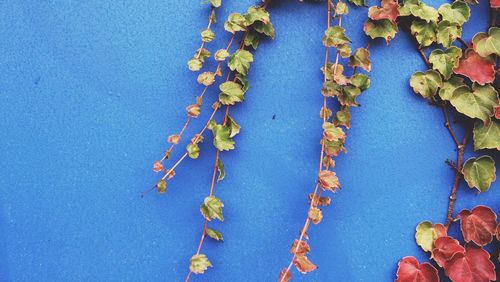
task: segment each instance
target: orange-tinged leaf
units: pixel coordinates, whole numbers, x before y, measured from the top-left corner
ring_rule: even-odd
[[[496,119],[500,119],[500,104],[496,107],[495,112],[495,117]]]
[[[471,241],[480,246],[484,246],[488,244],[492,241],[493,236],[496,232],[497,224],[496,220],[497,218],[496,214],[488,207],[484,206],[477,206],[471,210],[473,211],[466,210],[462,210],[458,215],[458,217],[461,221],[461,228],[465,242],[469,242]]]
[[[457,240],[451,237],[447,236],[445,237],[441,237],[437,239],[434,243],[434,248],[432,252],[433,259],[437,262],[439,266],[443,267],[447,261],[451,260],[454,255],[458,253],[464,253],[465,249],[461,246]]]
[[[490,0],[490,7],[493,8],[500,8],[500,0]]]
[[[308,273],[313,271],[318,267],[310,261],[306,256],[297,256],[293,261],[294,264],[299,272],[304,273]]]
[[[337,188],[340,188],[340,184],[338,178],[334,172],[326,170],[324,170],[319,173],[318,180],[320,185],[322,189],[327,190],[329,190],[335,192]]]
[[[307,242],[301,240],[299,245],[299,240],[295,240],[292,245],[290,249],[290,252],[293,254],[297,254],[295,255],[299,256],[305,255],[311,251],[310,247]]]
[[[428,263],[424,263],[420,264],[416,258],[407,256],[401,259],[398,264],[398,269],[396,274],[397,278],[394,282],[440,282],[438,272],[432,265]]]
[[[488,58],[483,58],[472,49],[467,49],[464,54],[464,56],[460,59],[458,67],[454,69],[454,73],[463,75],[467,77],[478,84],[483,85],[493,82],[495,78],[495,66],[494,61]]]
[[[175,135],[170,135],[168,138],[168,142],[172,144],[176,144],[175,145],[179,143],[180,141],[180,135],[174,134]]]
[[[315,207],[311,207],[308,212],[308,216],[310,220],[311,219],[314,224],[316,224],[320,223],[323,217],[322,212],[321,210]]]
[[[481,248],[473,244],[467,244],[464,253],[458,253],[449,261],[444,265],[445,273],[453,282],[481,282],[496,281],[495,265],[490,260],[490,256],[488,252]]]
[[[153,166],[153,170],[154,172],[158,172],[163,171],[164,168],[162,163],[159,161],[155,161],[157,162],[154,162]]]
[[[278,281],[279,282],[286,282],[290,281],[292,277],[291,278],[291,274],[289,270],[287,269],[282,269],[280,273],[280,275]]]
[[[377,7],[373,6],[369,8],[368,15],[368,17],[372,19],[372,20],[376,20],[387,19],[394,23],[395,23],[398,16],[400,15],[399,10],[400,7],[397,0],[382,0],[381,3],[381,7]]]

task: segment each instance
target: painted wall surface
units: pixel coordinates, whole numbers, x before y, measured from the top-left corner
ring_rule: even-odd
[[[166,137],[180,130],[185,118],[185,108],[203,88],[196,83],[196,74],[187,70],[186,63],[200,44],[199,33],[206,25],[208,6],[195,1],[6,0],[0,5],[0,281],[180,281],[185,277],[189,258],[195,252],[203,221],[199,213],[199,205],[208,192],[214,156],[213,146],[208,141],[201,145],[201,158],[182,163],[165,196],[150,195],[141,200],[140,193],[156,182],[156,176],[151,170],[152,162],[160,157],[166,146]],[[318,114],[322,102],[320,69],[325,51],[320,41],[325,28],[325,5],[276,0],[269,8],[277,33],[276,40],[263,42],[256,54],[249,77],[251,84],[244,103],[235,106],[231,113],[243,128],[236,140],[237,150],[221,154],[228,175],[216,188],[216,194],[225,204],[225,223],[213,225],[224,233],[225,243],[207,241],[203,248],[215,267],[192,281],[275,281],[280,270],[290,260],[289,247],[303,223],[307,207],[306,196],[314,187],[320,147],[321,123]],[[323,223],[310,229],[311,258],[320,269],[306,277],[293,272],[298,281],[390,281],[394,279],[397,262],[402,256],[413,255],[423,260],[425,255],[414,242],[414,228],[422,220],[443,222],[454,172],[443,162],[456,156],[451,139],[443,126],[443,114],[412,93],[408,80],[414,71],[426,69],[408,36],[401,31],[390,45],[378,40],[372,46],[372,87],[359,98],[362,106],[353,110],[352,126],[347,141],[348,154],[337,158],[337,171],[344,188],[333,197],[333,205],[325,209]],[[478,195],[462,183],[459,190],[456,211],[483,203],[500,212],[500,184],[497,180],[489,193]],[[224,47],[229,37],[222,29],[223,21],[230,12],[244,12],[254,1],[226,1],[219,12],[219,22],[214,26],[219,39],[207,45],[211,52]],[[343,22],[355,48],[369,43],[362,31],[367,9],[352,9]],[[486,0],[473,7],[471,21],[464,26],[464,39],[470,40],[474,32],[486,30],[489,19]],[[214,87],[207,94],[203,116],[195,121],[188,130],[189,137],[201,128],[218,91]],[[183,150],[179,148],[171,158],[176,159]],[[436,7],[443,2],[427,2]]]

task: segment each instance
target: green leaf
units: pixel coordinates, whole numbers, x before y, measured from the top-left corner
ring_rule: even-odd
[[[417,7],[411,8],[411,12],[414,16],[426,21],[426,22],[430,23],[431,22],[437,22],[439,16],[438,12],[435,8],[426,5],[422,3]]]
[[[214,136],[214,140],[213,143],[216,148],[221,151],[228,151],[234,149],[234,146],[235,142],[230,138],[231,130],[229,127],[221,125],[213,125],[211,129]]]
[[[485,155],[478,158],[471,158],[466,161],[463,167],[462,172],[467,183],[470,188],[476,188],[479,192],[483,192],[487,191],[490,187],[492,182],[496,181],[496,169],[494,160],[489,156]]]
[[[434,42],[436,41],[436,30],[437,26],[435,22],[427,22],[423,20],[417,20],[419,19],[412,21],[411,28],[411,32],[416,38],[421,47],[425,47],[430,45]]]
[[[355,74],[350,78],[351,84],[359,88],[362,92],[370,87],[370,80],[368,76],[363,74],[358,73],[356,74]]]
[[[215,81],[215,73],[209,72],[204,72],[198,75],[197,82],[203,85],[208,86],[212,85]]]
[[[442,100],[448,101],[450,100],[452,96],[454,91],[458,88],[466,85],[461,77],[456,76],[452,76],[449,80],[444,82],[439,91],[439,96],[440,96]]]
[[[499,103],[497,91],[490,85],[481,86],[474,84],[471,91],[468,86],[462,86],[456,89],[450,99],[450,103],[455,107],[457,111],[471,118],[479,118],[484,122],[488,122],[495,112],[495,108]]]
[[[248,47],[249,46],[250,46],[255,50],[256,50],[260,42],[260,34],[254,30],[252,29],[250,29],[247,34],[244,38],[244,45]]]
[[[241,14],[237,13],[232,13],[234,14],[230,14],[227,20],[224,24],[224,29],[229,32],[234,34],[235,32],[240,31],[245,31],[246,29],[246,19]]]
[[[348,2],[357,6],[366,6],[365,0],[348,0]]]
[[[462,55],[462,50],[457,47],[453,46],[443,51],[440,49],[436,49],[431,52],[429,57],[429,61],[433,66],[433,68],[441,73],[445,79],[449,79],[453,73],[454,68],[458,67],[459,59]]]
[[[275,37],[275,30],[273,24],[270,22],[265,23],[261,22],[255,22],[252,26],[255,31],[261,34],[264,34],[272,38],[273,40]]]
[[[427,252],[431,252],[433,248],[434,242],[438,237],[440,231],[436,230],[435,225],[428,221],[423,221],[417,225],[416,230],[415,238],[417,243],[423,250]]]
[[[207,228],[206,233],[209,237],[217,241],[223,241],[223,238],[222,233],[216,230],[209,228]]]
[[[348,14],[348,8],[346,4],[346,3],[339,1],[336,6],[335,9],[335,13],[338,15],[344,15]]]
[[[461,27],[451,23],[447,21],[442,21],[438,24],[437,29],[436,38],[436,42],[443,45],[445,47],[449,47],[454,40],[461,36],[462,31]]]
[[[461,1],[454,1],[451,5],[447,3],[440,6],[438,10],[439,14],[442,16],[442,20],[462,26],[465,22],[469,20],[470,14],[470,10],[469,5]]]
[[[346,106],[344,106],[340,108],[342,109],[338,111],[337,111],[333,121],[333,124],[336,126],[343,126],[347,128],[348,130],[350,127],[350,120],[351,118],[350,107]]]
[[[249,26],[255,23],[256,22],[268,23],[270,21],[269,14],[264,8],[255,6],[252,6],[248,8],[247,13],[243,16],[245,17],[247,26]]]
[[[215,33],[211,30],[207,28],[201,32],[201,37],[203,42],[211,42],[215,37]]]
[[[410,12],[414,9],[418,9],[422,4],[420,0],[405,0],[403,4],[400,8],[399,10],[400,12],[400,16],[408,16],[412,15],[412,12]]]
[[[228,57],[230,56],[229,52],[225,49],[220,49],[215,53],[214,57],[216,61],[223,61]]]
[[[235,82],[229,81],[221,84],[220,83],[219,90],[220,88],[221,92],[219,95],[219,100],[222,104],[227,105],[233,105],[237,102],[239,102],[243,101],[244,92],[243,91],[240,84],[239,84]]]
[[[211,5],[216,8],[220,7],[221,5],[221,0],[210,0]]]
[[[500,150],[500,122],[496,120],[492,120],[489,124],[485,125],[484,126],[484,122],[476,121],[473,132],[474,138],[474,150],[487,149],[495,149]]]
[[[228,116],[228,125],[230,129],[230,138],[232,138],[238,134],[239,134],[241,128],[239,124],[236,123],[232,117]]]
[[[340,95],[342,90],[340,86],[335,82],[327,80],[328,81],[325,81],[321,90],[321,92],[324,96],[328,97],[332,97],[338,95]]]
[[[394,37],[398,31],[398,28],[396,24],[387,19],[380,20],[376,20],[368,19],[365,23],[363,29],[366,34],[373,39],[378,38],[384,38],[388,44]]]
[[[166,192],[166,181],[163,179],[162,179],[156,184],[156,188],[158,193],[162,194]]]
[[[325,34],[322,40],[325,47],[335,47],[342,44],[346,44],[351,42],[351,41],[345,34],[345,30],[341,27],[337,26],[335,26],[328,28],[325,32]]]
[[[357,97],[361,94],[361,90],[357,87],[352,85],[347,85],[349,86],[344,87],[342,94],[339,97],[339,103],[343,106],[359,106],[359,105],[356,100]]]
[[[200,150],[199,146],[195,143],[191,143],[187,145],[186,149],[189,157],[193,159],[197,159],[198,158],[200,154]]]
[[[347,44],[341,44],[336,47],[341,57],[346,58],[350,56],[351,54],[351,49],[349,45]]]
[[[188,66],[189,70],[194,71],[198,71],[203,67],[203,63],[200,59],[192,58],[192,59],[188,61]]]
[[[197,58],[202,61],[200,62],[205,62],[205,60],[211,56],[211,52],[204,48],[199,48],[196,52],[194,56],[194,58]]]
[[[217,198],[214,196],[209,196],[204,199],[204,203],[200,206],[200,210],[205,219],[209,221],[214,220],[212,219],[217,219],[224,222],[224,218],[222,212],[223,203]]]
[[[371,62],[369,56],[370,56],[370,52],[365,48],[359,48],[355,50],[354,54],[349,57],[348,65],[351,67],[360,67],[369,72],[371,69]]]
[[[429,70],[424,73],[422,72],[417,72],[413,74],[410,80],[410,86],[413,88],[414,92],[419,94],[427,99],[431,99],[437,92],[437,91],[442,84],[442,79],[438,72],[433,70]]]
[[[400,9],[400,16],[407,16],[412,15],[423,20],[427,22],[437,22],[439,15],[438,11],[434,8],[426,5],[418,0],[405,0],[403,5]]]
[[[219,175],[218,173],[218,177],[217,181],[220,181],[224,179],[225,177],[225,170],[224,165],[220,158],[217,161],[217,168]]]
[[[249,88],[249,83],[245,76],[244,76],[240,74],[236,74],[235,77],[241,84],[242,85],[242,89],[243,93],[247,93],[246,92]]]
[[[228,65],[230,69],[234,71],[235,70],[239,73],[245,76],[246,76],[250,67],[250,63],[253,62],[253,56],[249,51],[240,49],[235,52],[230,58],[228,62]]]
[[[341,127],[337,127],[332,123],[328,122],[324,122],[322,127],[323,129],[323,135],[326,140],[331,141],[336,141],[345,139],[345,134]]]
[[[500,56],[500,28],[496,27],[491,27],[488,32],[488,34],[482,32],[475,35],[472,40],[474,50],[482,57],[486,57],[493,54]]]
[[[191,257],[190,261],[190,265],[189,267],[190,271],[196,274],[203,274],[208,268],[213,266],[204,254],[199,254]]]

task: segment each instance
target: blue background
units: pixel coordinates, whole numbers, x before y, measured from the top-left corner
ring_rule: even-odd
[[[166,137],[179,130],[185,118],[185,108],[202,89],[195,81],[197,75],[187,70],[186,63],[200,44],[199,31],[205,27],[209,7],[196,1],[38,1],[3,1],[0,5],[0,189],[0,281],[180,281],[186,276],[189,257],[195,252],[203,222],[198,205],[208,193],[214,152],[210,142],[202,143],[201,157],[182,164],[164,196],[152,194],[141,200],[139,195],[157,180],[150,167],[167,147]],[[444,127],[441,112],[410,92],[408,80],[412,73],[425,68],[407,35],[400,32],[389,46],[378,40],[371,49],[373,62],[372,87],[360,97],[361,107],[354,109],[347,142],[348,154],[337,158],[337,171],[344,188],[333,197],[333,205],[325,210],[323,223],[310,229],[311,258],[320,269],[306,276],[293,272],[298,281],[389,281],[394,279],[397,261],[403,256],[414,255],[421,260],[426,257],[414,242],[414,227],[422,220],[443,222],[454,172],[442,162],[456,157],[452,141]],[[206,242],[202,250],[215,266],[204,275],[194,277],[193,281],[275,281],[280,269],[289,263],[289,247],[303,223],[307,206],[306,195],[312,191],[317,171],[321,122],[318,115],[321,104],[321,67],[324,50],[320,41],[325,27],[325,5],[278,0],[269,7],[277,33],[276,40],[263,42],[256,54],[249,77],[252,85],[243,103],[234,108],[232,116],[243,126],[235,151],[222,154],[228,177],[216,187],[216,194],[225,204],[225,223],[213,225],[224,233],[225,243]],[[455,211],[485,203],[499,212],[500,186],[497,180],[489,193],[479,195],[461,184]],[[228,36],[222,31],[222,22],[231,11],[244,12],[253,1],[224,1],[215,29],[219,39],[207,45],[212,52],[226,45]],[[360,27],[366,16],[366,9],[352,9],[344,22],[355,47],[365,46],[368,41]],[[484,31],[489,17],[486,0],[472,8],[472,20],[464,27],[464,38],[470,40],[474,31]],[[190,136],[200,129],[217,94],[214,87],[208,92],[203,116],[194,122],[187,132]],[[180,155],[183,145],[174,152],[173,160]]]

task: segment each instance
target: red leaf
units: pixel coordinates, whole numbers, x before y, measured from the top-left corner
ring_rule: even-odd
[[[432,255],[434,259],[438,264],[439,266],[443,267],[455,254],[460,253],[465,253],[465,249],[460,245],[458,241],[448,236],[446,237],[441,237],[437,239],[434,243],[434,248],[432,251]]]
[[[497,240],[499,240],[500,242],[500,223],[497,227],[496,234]]]
[[[476,82],[482,85],[493,82],[495,78],[495,72],[494,63],[492,60],[482,57],[478,54],[472,49],[467,49],[462,57],[459,62],[459,66],[454,70],[455,73],[463,75]]]
[[[369,9],[368,15],[372,20],[376,20],[387,19],[394,23],[395,23],[397,18],[400,14],[398,1],[394,0],[382,0],[381,3],[381,7],[376,7],[374,6]]]
[[[289,269],[282,269],[280,273],[280,274],[278,282],[287,282],[291,280],[291,273],[287,270]]]
[[[437,238],[443,237],[447,236],[447,230],[445,226],[443,224],[437,223],[438,224],[434,224],[433,227],[437,234]]]
[[[462,210],[458,215],[458,217],[461,221],[461,228],[463,235],[465,241],[468,242],[472,241],[480,246],[484,246],[488,244],[492,241],[493,236],[496,232],[497,224],[496,220],[497,218],[496,214],[489,208],[485,206],[476,206],[471,212],[467,210]]]
[[[153,166],[153,170],[154,172],[158,172],[163,171],[164,168],[162,163],[159,161],[155,161],[157,162],[154,162]]]
[[[338,178],[334,172],[326,170],[321,170],[323,171],[319,172],[318,179],[320,186],[325,190],[329,190],[335,192],[337,188],[340,188],[340,184]]]
[[[425,263],[419,264],[416,258],[407,256],[401,259],[398,264],[398,269],[396,274],[397,278],[394,282],[431,282],[440,281],[437,270],[429,263]]]
[[[490,4],[491,8],[500,8],[500,0],[490,0]]]
[[[453,282],[481,282],[483,281],[487,282],[496,280],[495,266],[489,259],[490,256],[488,252],[473,244],[467,244],[465,248],[465,253],[458,253],[448,262],[444,265],[445,273]]]
[[[297,245],[299,241],[300,240],[295,240],[292,245],[290,251],[293,254],[295,254],[299,256],[307,254],[311,250],[310,247],[307,242],[303,241],[300,241],[300,243],[297,249]]]
[[[500,119],[500,105],[498,105],[495,110],[495,117],[496,119]]]
[[[308,259],[306,256],[297,256],[293,261],[298,271],[305,274],[306,273],[313,271],[318,267],[310,261]]]

